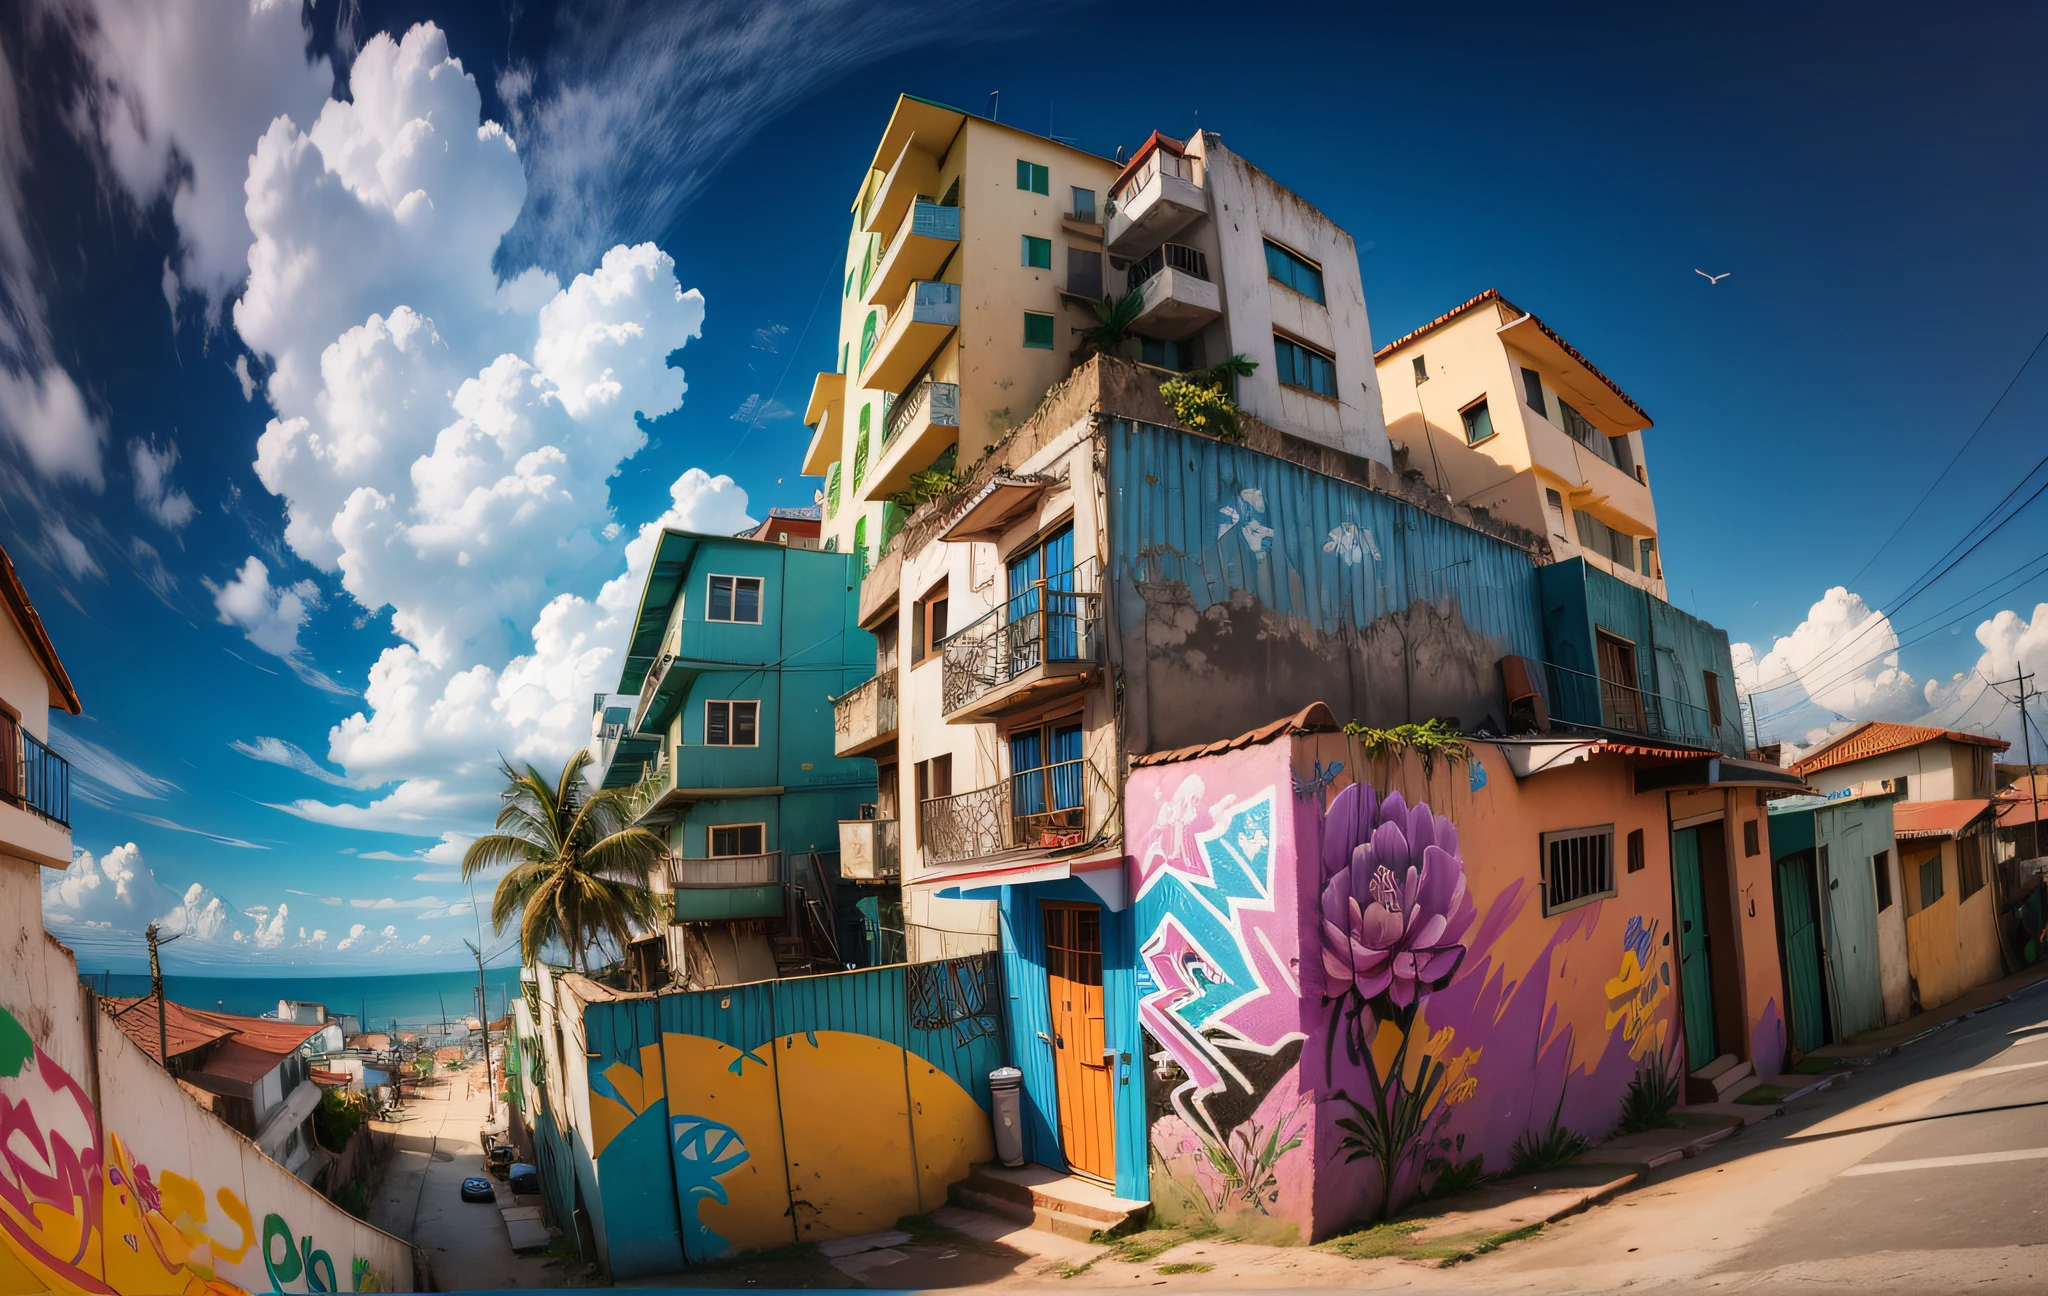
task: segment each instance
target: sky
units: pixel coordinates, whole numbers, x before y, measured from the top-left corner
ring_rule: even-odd
[[[0,14],[0,531],[85,701],[84,715],[52,717],[55,742],[74,764],[74,866],[46,874],[45,923],[90,966],[134,967],[151,917],[191,936],[166,955],[176,971],[396,971],[459,966],[483,924],[456,865],[495,811],[499,757],[556,769],[588,736],[591,695],[611,688],[654,531],[664,524],[728,531],[817,489],[797,474],[810,376],[829,367],[846,213],[897,93],[915,92],[1101,152],[1205,128],[1324,210],[1357,238],[1374,339],[1385,342],[1490,286],[1546,319],[1652,413],[1646,448],[1671,601],[1729,630],[1763,741],[1810,742],[1855,719],[1924,719],[2021,738],[2014,710],[1987,682],[2048,665],[2048,546],[2042,543],[2048,316],[2043,116],[2030,90],[2048,30],[2038,6],[1724,6],[1688,15],[1635,6],[1298,7],[1270,26],[1234,6],[888,2],[388,4],[359,0],[21,0]]]

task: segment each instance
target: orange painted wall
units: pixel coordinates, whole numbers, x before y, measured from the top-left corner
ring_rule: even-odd
[[[2003,971],[1991,899],[1993,888],[1988,884],[1960,899],[1956,844],[1951,840],[1914,844],[1900,842],[1901,870],[1907,907],[1908,966],[1921,1011],[1939,1007],[1972,988],[1998,978]],[[1919,866],[1937,851],[1943,878],[1943,894],[1932,906],[1920,908]]]

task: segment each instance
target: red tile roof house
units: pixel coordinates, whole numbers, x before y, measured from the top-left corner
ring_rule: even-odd
[[[302,1024],[213,1012],[169,1002],[162,1018],[160,1047],[159,1001],[152,996],[133,999],[108,998],[101,1002],[120,1030],[159,1063],[168,1051],[170,1071],[200,1104],[255,1142],[266,1155],[308,1183],[326,1163],[313,1137],[312,1116],[321,1099],[321,1087],[311,1081],[311,1064],[299,1047],[324,1029],[322,1024]]]
[[[1847,730],[1790,766],[1822,794],[1847,789],[1888,791],[1901,798],[1893,813],[1897,860],[1873,859],[1871,867],[1888,869],[1893,883],[1889,893],[1905,908],[1905,952],[1916,1009],[1934,1008],[2006,973],[1998,931],[2002,916],[1993,854],[1995,761],[2010,744],[2001,739],[1962,731],[1885,722],[1867,722]]]

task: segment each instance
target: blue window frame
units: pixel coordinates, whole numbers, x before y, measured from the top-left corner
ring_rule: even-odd
[[[1076,594],[1073,527],[1069,522],[1009,561],[1007,577],[1008,600],[1004,616],[1008,647],[1009,671],[1013,677],[1046,661],[1074,661],[1082,658],[1081,600]]]
[[[1052,260],[1052,245],[1049,239],[1028,235],[1022,235],[1022,265],[1033,268],[1051,269]]]
[[[1275,335],[1275,351],[1277,378],[1282,385],[1306,390],[1335,400],[1337,394],[1333,359],[1284,337]]]
[[[1269,274],[1271,278],[1319,303],[1325,303],[1323,275],[1318,266],[1269,240],[1264,244]]]

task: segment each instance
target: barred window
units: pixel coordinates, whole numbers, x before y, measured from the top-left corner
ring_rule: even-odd
[[[1613,860],[1613,824],[1543,833],[1539,839],[1544,871],[1544,914],[1551,915],[1616,893]]]

